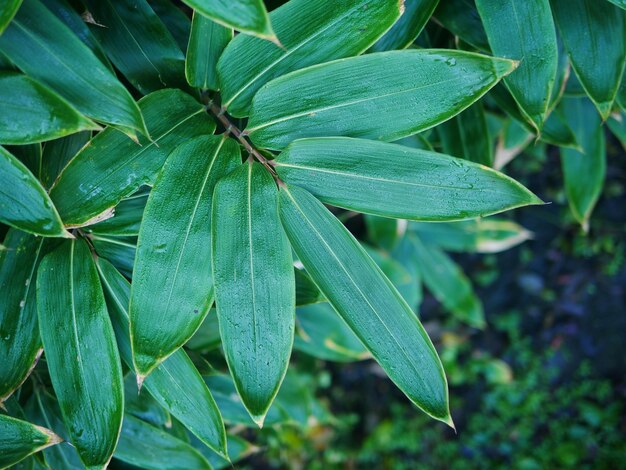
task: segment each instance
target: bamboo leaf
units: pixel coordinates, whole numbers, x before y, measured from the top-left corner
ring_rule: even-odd
[[[278,189],[269,172],[259,164],[246,163],[216,185],[213,202],[212,223],[212,253],[217,311],[224,352],[238,392],[253,420],[262,428],[265,416],[280,387],[287,369],[294,339],[295,301],[295,280],[290,246],[280,224],[278,212]]]
[[[11,21],[17,12],[20,7],[23,0],[5,0],[0,7],[0,36]]]
[[[131,415],[125,414],[119,442],[114,454],[115,458],[138,467],[159,470],[176,470],[180,469],[199,470],[208,470],[212,468],[208,461],[196,450],[185,442],[160,429],[149,424]]]
[[[607,0],[609,1],[623,9],[626,9],[626,0]]]
[[[71,160],[50,190],[51,197],[59,209],[65,223],[69,227],[88,225],[97,222],[99,217],[108,212],[124,198],[131,195],[143,184],[153,184],[156,177],[169,153],[182,142],[200,135],[211,134],[216,126],[197,101],[179,90],[163,90],[151,94],[140,100],[139,105],[145,117],[152,140],[141,138],[137,144],[110,128],[100,133]]]
[[[390,282],[345,227],[309,193],[295,186],[280,188],[280,212],[283,225],[294,250],[309,273],[332,305],[400,389],[419,407],[431,416],[452,425],[448,407],[448,395],[446,379],[439,359],[431,342],[416,316]]]
[[[95,234],[90,234],[89,238],[98,256],[107,260],[113,264],[118,270],[128,278],[132,278],[137,246],[137,237],[123,237]]]
[[[50,188],[61,172],[72,158],[87,144],[91,137],[91,132],[81,132],[59,139],[44,143],[42,155],[40,180],[45,188]]]
[[[45,86],[27,76],[11,72],[0,72],[0,106],[6,111],[0,115],[0,143],[20,145],[54,139],[86,129],[99,129],[97,125],[77,112],[74,108],[61,97]]]
[[[122,200],[115,208],[114,216],[96,224],[88,227],[89,231],[99,235],[119,237],[135,237],[139,235],[140,226],[149,194],[149,187],[143,187],[134,194]]]
[[[146,0],[83,0],[95,22],[90,23],[91,30],[102,45],[113,63],[139,92],[146,94],[166,87],[181,88],[185,87],[184,72],[184,56],[173,37],[149,5]]]
[[[304,307],[298,308],[297,313],[298,334],[295,339],[294,348],[305,353],[323,360],[341,362],[352,362],[370,358],[369,354],[361,342],[328,303],[323,303]]]
[[[464,111],[453,118],[443,123],[437,127],[437,131],[440,137],[443,152],[449,155],[482,164],[489,167],[493,166],[493,148],[488,129],[486,117],[481,102],[478,102],[468,108]]]
[[[447,50],[408,50],[385,52],[339,60],[290,73],[267,84],[255,95],[246,132],[255,144],[262,147],[280,150],[296,138],[322,136],[346,136],[391,141],[425,130],[451,118],[476,101],[503,77],[515,69],[516,62],[461,51]],[[373,111],[377,117],[372,119]]]
[[[276,35],[273,31],[269,15],[264,5],[262,0],[183,0],[187,5],[191,6],[194,10],[217,23],[228,28],[233,28],[244,33],[252,35],[278,43]]]
[[[380,52],[399,49],[404,49],[410,46],[420,33],[432,15],[440,0],[405,0],[403,13],[390,30],[385,33],[370,49],[374,52]]]
[[[25,421],[4,415],[0,415],[0,434],[3,438],[0,441],[0,468],[4,468],[9,467],[19,462],[29,456],[41,450],[59,443],[63,440],[51,431],[45,428],[31,424]]]
[[[474,327],[482,329],[486,326],[482,304],[474,292],[471,283],[457,264],[441,250],[434,246],[425,246],[415,235],[409,235],[414,251],[415,261],[422,275],[423,282],[431,292],[443,305],[449,311],[460,320]]]
[[[240,157],[239,148],[235,141],[221,136],[198,137],[180,146],[170,155],[148,199],[140,232],[134,270],[130,309],[133,361],[139,378],[144,377],[189,339],[201,324],[213,302],[213,282],[211,274],[211,205],[213,190],[217,181],[236,167]]]
[[[38,327],[35,292],[35,276],[42,257],[45,253],[43,240],[14,229],[9,229],[4,242],[6,249],[0,252],[0,290],[3,294],[0,298],[0,355],[2,362],[0,369],[0,403],[4,402],[24,381],[31,372],[41,353],[41,344]]]
[[[516,0],[477,0],[476,4],[492,50],[495,55],[521,61],[515,73],[505,78],[504,82],[519,106],[522,113],[535,129],[541,129],[545,120],[557,72],[558,56],[558,48],[555,28],[551,13],[549,0],[538,0],[527,2],[520,2]]]
[[[479,14],[476,8],[474,0],[444,0],[439,2],[434,14],[435,19],[453,34],[482,52],[488,52],[490,49],[486,33]]]
[[[206,445],[221,455],[226,455],[226,438],[224,426],[220,413],[214,400],[204,381],[183,349],[179,349],[160,365],[145,380],[144,384],[149,393],[166,409],[192,432]],[[129,318],[128,309],[131,287],[127,280],[107,261],[99,259],[96,264],[102,280],[106,300],[121,356],[125,363],[131,368],[133,367],[129,329]]]
[[[589,218],[602,192],[606,173],[606,148],[605,135],[600,118],[593,110],[591,102],[585,98],[564,98],[562,104],[564,113],[580,141],[582,151],[571,149],[561,149],[561,162],[565,183],[565,188],[570,208],[575,218],[587,232],[589,228]]]
[[[317,303],[325,301],[325,299],[323,295],[315,284],[305,272],[304,270],[298,269],[294,269],[295,280],[295,284],[296,306],[303,306]]]
[[[511,248],[532,238],[532,233],[516,223],[508,220],[492,217],[482,219],[474,219],[465,221],[448,223],[429,223],[411,222],[408,228],[419,235],[420,240],[428,244],[433,244],[447,251],[479,253],[497,253]]]
[[[72,237],[65,229],[56,209],[45,190],[33,174],[23,164],[7,151],[0,146],[0,222],[30,233],[51,237]]]
[[[147,135],[147,131],[140,111],[129,93],[106,66],[102,64],[89,48],[80,41],[69,28],[37,0],[25,0],[17,15],[0,38],[0,51],[29,76],[40,81],[61,95],[81,113],[97,121],[113,125],[133,138],[139,133]]]
[[[178,5],[176,5],[169,0],[149,0],[150,6],[161,19],[177,42],[182,51],[186,52],[190,36],[191,26],[191,21]]]
[[[292,71],[331,60],[360,54],[373,44],[400,16],[402,3],[397,0],[381,0],[374,2],[370,0],[292,0],[273,11],[270,16],[273,27],[284,48],[271,42],[243,35],[238,36],[228,45],[218,64],[218,72],[222,89],[222,103],[230,115],[240,117],[248,115],[253,96],[265,84],[271,80]]]
[[[306,139],[299,140],[290,145],[274,162],[277,173],[285,182],[302,186],[326,203],[348,209],[375,215],[405,219],[429,221],[457,220],[492,214],[531,204],[542,204],[539,199],[519,183],[499,172],[471,162],[428,151],[411,149],[401,145],[339,137]]]
[[[207,18],[202,15],[195,12],[193,16],[191,32],[186,59],[186,66],[185,70],[187,81],[191,86],[203,89],[218,90],[220,89],[217,73],[217,61],[227,45],[233,38],[233,30],[222,26]]]
[[[626,12],[606,1],[600,2],[593,0],[551,0],[552,10],[574,70],[582,86],[595,105],[604,120],[608,117],[616,97],[623,73],[626,59],[626,41],[617,38],[626,38]]]
[[[64,243],[44,258],[38,270],[37,285],[37,300],[40,331],[52,383],[72,442],[86,467],[107,465],[118,441],[123,411],[123,388],[120,359],[95,265],[86,243],[81,240],[71,240]]]

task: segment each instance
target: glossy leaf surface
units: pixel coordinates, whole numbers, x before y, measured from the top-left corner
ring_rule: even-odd
[[[520,1],[514,0],[477,0],[476,4],[492,50],[495,55],[520,61],[520,65],[514,73],[504,79],[504,82],[519,105],[522,112],[536,129],[541,129],[547,113],[550,98],[557,73],[558,51],[556,32],[550,8],[549,0]]]
[[[234,39],[225,50],[218,64],[218,72],[222,86],[222,104],[231,116],[242,117],[248,115],[253,96],[265,84],[271,80],[292,71],[331,60],[359,54],[373,44],[400,16],[401,9],[399,0],[381,0],[374,2],[370,0],[291,0],[270,14],[273,27],[284,48],[281,48],[272,42],[242,35]]]
[[[45,190],[33,174],[27,169],[25,165],[7,151],[0,146],[0,221],[14,227],[27,232],[44,236],[57,237],[70,237],[69,233],[65,231],[63,224],[56,209]]]
[[[202,442],[223,456],[226,452],[226,438],[223,422],[214,400],[205,383],[184,350],[180,349],[174,353],[158,367],[145,379],[144,386],[151,395],[166,409],[199,438]],[[128,281],[108,262],[100,259],[96,264],[101,277],[106,300],[122,359],[129,367],[133,367],[129,330],[129,322],[128,307],[131,287]]]
[[[233,30],[223,26],[198,13],[194,13],[185,66],[185,72],[188,83],[192,86],[203,89],[217,90],[220,88],[217,73],[217,62],[224,49],[233,37]]]
[[[566,192],[570,208],[575,218],[582,226],[586,232],[589,227],[589,219],[602,191],[606,174],[606,139],[600,118],[593,110],[591,102],[585,98],[568,98],[563,100],[563,108],[569,122],[580,140],[582,152],[572,149],[561,149],[561,163],[563,171]]]
[[[0,72],[0,107],[4,110],[0,117],[0,144],[25,144],[54,139],[86,129],[95,129],[99,127],[80,114],[61,97],[48,88],[27,76],[11,72]]]
[[[96,268],[87,244],[81,240],[71,240],[64,243],[44,258],[38,270],[37,283],[37,300],[40,331],[50,375],[71,440],[86,466],[106,466],[115,448],[119,435],[123,410],[123,389],[120,359]]]
[[[59,443],[62,439],[58,436],[48,429],[34,425],[25,421],[0,414],[0,435],[2,438],[0,441],[0,468],[4,468],[9,467],[21,461],[30,455],[48,447]]]
[[[0,403],[6,400],[22,383],[27,377],[36,363],[41,351],[41,342],[39,336],[35,290],[37,268],[44,253],[43,248],[44,240],[11,228],[4,240],[5,250],[0,251],[0,307],[0,356],[2,360],[0,367]]]
[[[470,282],[458,265],[447,255],[437,247],[424,245],[417,237],[411,236],[411,240],[414,246],[416,262],[422,275],[423,282],[437,299],[442,303],[444,307],[452,313],[460,320],[476,328],[484,328],[485,322],[482,304],[474,292]]]
[[[181,469],[198,470],[211,470],[210,464],[198,451],[185,442],[160,429],[145,422],[131,415],[125,414],[119,442],[114,454],[115,458],[139,467],[160,470],[177,470]]]
[[[151,94],[142,99],[139,103],[147,124],[152,140],[140,138],[139,143],[135,143],[114,129],[110,128],[98,134],[66,167],[52,188],[50,193],[67,226],[89,225],[90,221],[108,211],[122,199],[133,194],[142,184],[152,184],[170,152],[184,141],[197,136],[212,133],[215,128],[215,124],[197,101],[179,90],[163,90]]]
[[[275,161],[277,174],[286,182],[302,186],[326,203],[352,210],[381,216],[428,221],[457,220],[491,214],[530,204],[541,204],[540,200],[515,180],[481,165],[429,151],[411,149],[401,145],[347,138],[316,138],[299,140],[290,145]]]
[[[256,36],[260,38],[276,41],[276,36],[273,31],[269,15],[262,0],[182,0],[196,11],[208,18],[226,27],[233,28],[239,31]]]
[[[551,0],[553,14],[574,70],[587,94],[595,104],[604,120],[609,115],[622,78],[626,56],[626,20],[626,12],[607,1],[585,0]]]
[[[455,50],[409,50],[378,53],[340,60],[300,70],[274,80],[261,89],[254,98],[250,119],[246,131],[255,144],[269,149],[281,149],[294,139],[319,136],[346,136],[391,141],[428,129],[456,115],[477,100],[502,78],[515,69],[515,62]],[[371,119],[374,112],[377,119]]]
[[[433,12],[440,0],[404,0],[404,11],[401,16],[392,27],[372,46],[371,51],[378,52],[407,48],[418,36],[430,18]]]
[[[310,275],[316,282],[331,304],[400,389],[420,408],[435,418],[451,424],[448,408],[448,395],[446,379],[438,356],[429,338],[415,315],[391,283],[362,248],[359,243],[329,211],[307,191],[294,186],[280,188],[280,212],[284,227],[292,246]]]
[[[11,21],[17,12],[23,0],[5,0],[0,7],[0,35]]]
[[[211,204],[214,186],[218,180],[236,167],[240,160],[239,148],[235,141],[221,136],[209,136],[194,139],[178,147],[168,158],[148,200],[139,236],[133,279],[130,310],[134,368],[140,376],[146,376],[160,363],[187,341],[199,327],[213,302],[213,282],[211,272]]]
[[[225,356],[238,391],[253,420],[261,426],[268,409],[277,393],[286,372],[294,339],[295,303],[295,286],[293,264],[290,247],[281,225],[278,213],[278,189],[270,173],[259,164],[246,163],[217,184],[213,200],[212,229],[212,253],[217,311]]]
[[[37,0],[25,0],[14,20],[0,37],[0,51],[24,72],[57,92],[83,114],[97,121],[113,125],[133,137],[138,133],[146,134],[145,126],[142,115],[130,94],[112,73],[74,33],[43,5]]]
[[[145,0],[83,0],[94,21],[91,25],[91,29],[104,48],[113,63],[139,92],[146,94],[167,87],[184,87],[184,56],[174,39],[162,22]]]

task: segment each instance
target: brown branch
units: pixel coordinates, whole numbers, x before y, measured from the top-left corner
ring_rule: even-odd
[[[232,123],[230,121],[226,115],[224,109],[219,107],[212,101],[210,101],[207,106],[208,110],[221,122],[225,129],[225,134],[232,134],[244,147],[249,154],[251,156],[256,159],[270,172],[277,182],[281,182],[273,167],[273,163],[266,158],[246,139],[241,130],[240,130]]]

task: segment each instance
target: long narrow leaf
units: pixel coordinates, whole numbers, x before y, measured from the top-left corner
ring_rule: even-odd
[[[144,115],[152,140],[140,138],[139,143],[132,142],[114,129],[107,129],[96,136],[65,168],[51,189],[50,194],[58,208],[67,226],[77,226],[88,225],[97,221],[98,217],[110,210],[123,198],[132,195],[142,184],[152,184],[170,152],[183,141],[200,135],[211,134],[215,128],[215,124],[205,112],[201,105],[190,96],[178,90],[163,90],[148,95],[138,103]]]
[[[222,88],[222,103],[230,115],[238,117],[247,116],[253,96],[265,84],[271,80],[292,71],[331,60],[360,54],[375,42],[400,16],[402,3],[397,0],[379,0],[375,2],[368,0],[291,0],[272,12],[270,16],[274,29],[280,39],[283,49],[271,42],[243,35],[238,36],[227,47],[218,64],[218,71]]]
[[[39,268],[37,279],[37,300],[40,331],[50,375],[72,443],[86,466],[107,466],[118,440],[123,412],[123,388],[120,359],[97,272],[92,256],[85,242],[72,240],[64,243],[44,258]]]
[[[294,339],[295,301],[295,283],[291,249],[280,223],[278,212],[278,189],[269,172],[259,164],[246,163],[217,184],[213,200],[212,227],[212,252],[217,312],[225,355],[239,395],[254,421],[261,427],[266,413],[277,393],[287,369]]]
[[[503,174],[478,164],[429,151],[412,149],[400,145],[359,139],[343,138],[316,138],[299,140],[293,143],[274,161],[277,173],[286,182],[302,186],[324,202],[340,207],[376,215],[406,219],[430,221],[457,220],[491,214],[526,205],[542,203],[538,198],[519,183]]]
[[[363,249],[358,242],[328,210],[307,191],[294,186],[280,188],[280,213],[288,238],[304,266],[333,306],[402,391],[419,407],[433,417],[452,425],[448,407],[448,391],[444,372],[436,351],[418,319],[390,282]]]
[[[192,86],[203,89],[218,90],[220,87],[217,72],[217,62],[225,47],[233,39],[233,30],[220,25],[198,13],[194,13],[193,17],[191,33],[187,52],[185,73],[188,83]]]
[[[239,148],[235,141],[221,136],[197,137],[180,146],[170,155],[149,197],[140,231],[133,280],[130,308],[131,338],[135,369],[141,380],[189,339],[201,324],[213,302],[213,282],[211,274],[211,205],[214,186],[218,180],[237,166],[240,157]]]
[[[425,130],[451,118],[476,101],[503,77],[515,69],[517,62],[453,50],[411,50],[385,52],[334,61],[294,72],[274,80],[256,94],[246,132],[257,145],[273,149],[282,149],[295,138],[320,136],[347,136],[392,141]]]
[[[434,10],[437,6],[440,0],[404,0],[404,11],[401,16],[389,31],[388,31],[372,46],[371,50],[375,52],[381,52],[391,50],[408,48],[418,36],[430,18]]]
[[[205,444],[221,455],[226,455],[226,438],[224,426],[220,413],[211,394],[202,378],[183,349],[179,349],[158,367],[145,379],[144,386],[155,399],[192,432]],[[128,307],[131,287],[127,280],[107,261],[99,259],[97,265],[102,281],[108,308],[122,359],[129,367],[133,367],[129,330],[129,322]]]
[[[25,0],[18,13],[10,25],[0,37],[0,51],[24,72],[52,88],[83,114],[97,121],[113,125],[134,138],[138,133],[147,134],[142,115],[130,94],[112,73],[74,33],[43,5],[37,0]]]
[[[53,237],[72,237],[65,229],[56,209],[45,190],[28,168],[2,147],[0,147],[0,221],[21,230],[38,235]]]
[[[41,450],[59,443],[63,440],[51,431],[45,428],[17,419],[4,415],[0,415],[0,444],[0,468],[4,468],[9,467],[19,462],[29,456]]]

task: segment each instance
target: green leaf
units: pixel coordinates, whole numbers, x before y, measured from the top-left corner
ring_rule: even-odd
[[[152,140],[141,138],[136,144],[110,127],[98,134],[66,167],[49,192],[67,226],[72,227],[94,224],[99,219],[108,217],[112,208],[124,198],[131,195],[143,184],[152,184],[170,152],[182,142],[200,135],[211,134],[216,126],[197,101],[179,90],[163,90],[148,95],[139,102],[147,124]]]
[[[7,150],[26,166],[35,177],[41,181],[42,159],[42,143],[33,143],[35,144],[19,145],[7,146]]]
[[[458,222],[436,224],[415,222],[410,223],[409,229],[418,234],[420,239],[428,244],[433,244],[447,251],[479,253],[497,253],[511,248],[532,238],[532,233],[516,223],[508,220],[491,217],[484,219],[476,219]]]
[[[170,0],[149,0],[149,4],[154,11],[160,18],[175,39],[182,51],[186,52],[189,40],[191,28],[191,21],[178,5],[173,4]]]
[[[444,153],[488,166],[493,166],[493,145],[489,133],[485,113],[481,102],[477,102],[453,118],[443,123],[437,127],[437,131],[441,139],[442,148]]]
[[[444,0],[439,2],[434,14],[435,19],[453,34],[482,52],[486,52],[490,51],[488,40],[479,14],[476,8],[474,0]]]
[[[588,0],[551,0],[552,10],[574,70],[584,89],[595,105],[604,120],[609,116],[620,85],[626,59],[626,41],[622,40],[626,35],[626,12],[606,1]]]
[[[208,461],[196,450],[184,441],[176,438],[164,431],[126,413],[124,420],[119,442],[114,454],[115,458],[138,467],[159,470],[197,469],[208,470],[212,468]]]
[[[69,162],[87,143],[91,137],[91,132],[80,132],[63,138],[47,142],[43,147],[40,180],[46,189],[51,187],[61,172]]]
[[[223,422],[216,404],[204,381],[183,349],[179,349],[158,367],[145,379],[144,386],[157,401],[201,440],[205,444],[221,455],[226,455],[226,438]],[[129,330],[129,320],[128,307],[131,287],[127,280],[117,272],[113,265],[99,258],[97,265],[103,284],[106,300],[122,359],[132,370],[133,366]]]
[[[146,203],[149,196],[149,187],[143,187],[134,194],[124,199],[115,207],[114,216],[87,228],[91,232],[100,235],[119,237],[122,236],[129,237],[138,236],[143,215]]]
[[[43,451],[46,463],[53,469],[76,470],[82,470],[84,467],[76,450],[67,440],[68,434],[63,421],[57,400],[47,391],[37,386],[33,391],[32,395],[24,410],[29,420],[36,424],[40,425],[52,430],[65,441],[55,446],[48,448]]]
[[[148,199],[140,231],[134,271],[130,308],[131,332],[134,365],[140,380],[187,341],[201,324],[213,302],[213,282],[211,274],[211,205],[213,190],[217,181],[236,167],[240,160],[240,152],[236,141],[220,136],[209,136],[193,139],[178,147],[170,155]]]
[[[0,222],[1,222],[27,232],[43,236],[58,237],[72,237],[65,229],[57,211],[45,190],[33,174],[23,164],[7,151],[0,146]]]
[[[86,129],[100,129],[97,125],[77,112],[67,101],[45,86],[34,80],[24,75],[11,72],[0,72],[0,105],[4,111],[0,116],[0,144],[25,144],[54,139]]]
[[[545,142],[562,147],[577,147],[578,145],[575,134],[561,118],[558,113],[552,112],[548,118],[544,123],[540,137]],[[506,88],[502,85],[498,84],[491,90],[490,95],[499,107],[528,130],[531,134],[536,134],[537,131],[522,114],[516,102]]]
[[[9,467],[19,462],[29,456],[41,450],[59,443],[63,440],[51,431],[45,428],[31,424],[25,421],[4,415],[0,415],[0,434],[2,438],[0,441],[0,468],[4,468]]]
[[[280,44],[272,28],[270,18],[264,5],[262,0],[183,0],[183,2],[190,6],[199,13],[219,24],[226,27],[235,29],[244,33],[248,34]]]
[[[159,18],[145,0],[83,0],[95,22],[90,24],[91,30],[102,45],[113,63],[137,90],[145,94],[167,87],[180,88],[186,86],[184,75],[184,56],[173,37]]]
[[[404,0],[404,11],[400,17],[389,31],[388,31],[370,48],[374,52],[380,52],[399,49],[404,49],[410,46],[420,33],[430,18],[438,4],[440,0]]]
[[[210,451],[208,448],[192,436],[191,437],[191,445],[203,455],[207,459],[214,469],[232,468],[234,463],[245,458],[259,450],[260,449],[247,441],[235,435],[228,435],[228,455],[229,459],[227,460]]]
[[[44,253],[44,240],[14,229],[9,229],[4,242],[7,249],[0,251],[0,290],[3,294],[0,298],[0,355],[2,362],[0,369],[0,403],[4,402],[26,379],[35,365],[41,353],[41,344],[38,331],[35,291],[35,277],[39,263]]]
[[[5,0],[0,7],[0,36],[11,21],[17,12],[20,7],[23,0]]]
[[[339,207],[380,216],[427,221],[457,220],[493,214],[514,208],[532,204],[542,204],[539,199],[519,183],[499,172],[475,163],[428,151],[412,149],[400,145],[366,140],[339,137],[329,138],[301,139],[292,144],[274,160],[276,172],[285,182],[302,186],[324,202]]]
[[[339,362],[351,362],[369,359],[370,355],[361,342],[328,303],[321,303],[297,309],[297,316],[298,334],[295,339],[294,348],[305,353],[323,360]]]
[[[113,67],[110,63],[101,45],[96,39],[89,28],[86,22],[68,2],[67,0],[41,0],[43,4],[51,12],[73,32],[111,72],[115,73]]]
[[[137,245],[137,237],[120,237],[94,234],[90,234],[89,238],[98,256],[103,258],[109,261],[128,278],[132,277]]]
[[[441,363],[431,342],[416,316],[393,286],[357,241],[331,213],[307,191],[294,186],[283,186],[280,192],[280,212],[285,230],[294,250],[311,276],[336,310],[400,389],[420,408],[433,417],[452,425],[448,407],[448,397],[447,384]]]
[[[113,125],[135,139],[137,132],[147,135],[142,115],[128,91],[77,36],[53,14],[37,0],[25,0],[16,17],[0,38],[0,51],[29,76],[40,81],[61,95],[81,113],[97,121]]]
[[[514,0],[477,0],[476,4],[492,50],[495,55],[521,61],[520,65],[514,73],[504,79],[505,84],[518,104],[522,113],[533,127],[540,130],[546,117],[554,83],[556,78],[558,59],[558,50],[556,32],[550,8],[549,0],[520,1]]]
[[[375,245],[388,251],[393,250],[403,238],[406,231],[407,221],[400,219],[394,219],[365,215],[364,219],[367,231],[369,241]]]
[[[191,86],[203,89],[218,90],[220,87],[217,74],[217,65],[218,59],[227,45],[233,39],[233,30],[222,26],[207,18],[202,15],[195,12],[193,16],[192,27],[186,59],[186,66],[185,70],[187,81]]]
[[[253,96],[265,84],[271,80],[292,71],[331,60],[360,54],[375,42],[400,16],[402,3],[397,0],[381,0],[374,2],[370,0],[291,0],[272,12],[270,16],[274,29],[284,47],[280,48],[271,42],[243,35],[238,36],[228,45],[218,64],[218,72],[222,89],[222,104],[231,116],[242,117],[248,115]]]
[[[164,408],[149,394],[139,392],[134,374],[128,373],[124,378],[124,398],[125,396],[124,410],[126,414],[130,414],[153,425],[160,427],[172,426],[172,415]],[[128,293],[131,287],[128,284]],[[106,306],[110,308],[108,302]],[[126,342],[127,346],[131,343]]]
[[[313,304],[325,301],[325,299],[323,295],[315,284],[306,273],[304,270],[298,269],[294,269],[295,281],[295,286],[296,306],[301,306]]]
[[[412,280],[413,284],[411,293],[408,287],[401,293],[413,311],[418,311],[423,298],[422,275],[414,259],[414,250],[408,236],[404,236],[398,245],[391,253],[392,257],[400,263],[409,274]]]
[[[588,232],[590,216],[602,192],[606,173],[606,147],[604,130],[599,116],[595,113],[591,102],[585,98],[564,98],[562,102],[563,110],[571,126],[580,140],[582,151],[570,149],[561,149],[561,162],[565,183],[565,188],[570,208],[575,218],[582,226],[584,230]]]
[[[261,164],[248,162],[217,183],[213,201],[212,224],[212,252],[216,302],[224,353],[237,390],[253,420],[261,427],[268,409],[275,397],[286,373],[294,339],[295,301],[295,285],[293,263],[289,243],[282,229],[278,213],[278,189],[271,175]]]
[[[616,113],[612,115],[607,121],[607,125],[611,131],[614,136],[618,139],[624,149],[626,150],[626,113],[622,111],[621,113]]]
[[[221,338],[219,332],[219,325],[216,310],[212,309],[207,316],[199,328],[185,345],[185,347],[194,351],[205,352],[218,348],[221,343]]]
[[[503,77],[515,69],[516,62],[461,51],[447,50],[409,50],[378,53],[334,61],[294,72],[274,80],[261,89],[255,96],[246,132],[254,143],[262,147],[280,150],[296,138],[322,136],[347,136],[392,141],[425,130],[451,118],[476,101]],[[372,119],[372,113],[376,113],[376,119]]]
[[[120,359],[93,258],[86,243],[81,240],[71,240],[64,243],[44,258],[38,270],[37,283],[37,301],[40,331],[50,375],[71,440],[86,466],[106,466],[115,448],[118,439],[123,413],[123,388]]]
[[[474,292],[470,282],[459,266],[442,251],[435,246],[425,246],[415,235],[408,235],[413,245],[415,260],[422,275],[423,282],[435,297],[442,303],[444,307],[462,321],[476,328],[485,328],[485,322],[482,304]]]
[[[607,0],[609,1],[623,9],[626,9],[626,0]]]

